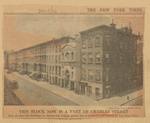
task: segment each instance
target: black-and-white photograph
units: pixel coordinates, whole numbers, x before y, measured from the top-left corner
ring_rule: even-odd
[[[3,38],[4,60],[4,105],[39,105],[44,106],[48,105],[65,106],[142,106],[143,104],[143,59],[143,44],[144,22],[144,17],[140,15],[133,16],[129,15],[124,16],[120,15],[85,14],[10,14],[8,13],[3,15]]]

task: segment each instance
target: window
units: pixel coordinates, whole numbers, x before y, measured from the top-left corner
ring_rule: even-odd
[[[61,50],[61,45],[59,45],[59,53]]]
[[[71,78],[74,78],[74,68],[72,66]]]
[[[64,60],[64,53],[62,53],[62,60]]]
[[[52,74],[54,74],[54,65],[52,68]]]
[[[43,48],[43,53],[46,53],[46,47]]]
[[[106,57],[106,63],[109,63],[109,54],[107,52]]]
[[[100,63],[100,53],[98,53],[100,52],[96,53],[96,63]]]
[[[51,52],[51,47],[49,47],[49,52]]]
[[[47,68],[47,75],[48,73],[49,69],[48,71],[48,65]]]
[[[61,55],[59,55],[59,62],[60,64],[61,56]]]
[[[93,57],[92,53],[89,53],[89,57],[88,55],[89,58],[88,62],[91,63],[93,63]]]
[[[61,76],[61,67],[59,65],[59,76]]]
[[[84,54],[86,53],[82,54],[82,63],[86,63],[86,54]]]
[[[54,62],[54,54],[52,57],[52,62]]]
[[[99,96],[100,90],[99,88],[95,88],[95,95],[98,96]]]
[[[71,55],[71,59],[74,60],[74,52],[72,52]]]
[[[49,62],[51,62],[51,56],[49,56]]]
[[[51,84],[51,76],[49,76],[49,81]]]
[[[106,37],[106,42],[108,46],[110,43],[110,38],[109,37],[110,36]]]
[[[91,81],[93,80],[93,71],[91,70],[89,70],[88,75],[88,80]]]
[[[49,60],[47,55],[47,63],[48,61],[49,63],[48,59]]]
[[[52,52],[54,52],[54,45],[52,48]]]
[[[55,52],[57,52],[57,45],[55,48]]]
[[[82,80],[86,80],[86,70],[82,70]]]
[[[51,65],[49,68],[49,74],[51,74]]]
[[[95,46],[98,47],[100,46],[100,37],[96,37],[95,40]]]
[[[82,48],[86,48],[86,40],[83,40]]]
[[[88,87],[89,91],[89,94],[92,94],[92,87],[90,86]]]
[[[57,65],[55,68],[55,73],[57,76]]]
[[[109,68],[106,68],[106,82],[110,81],[109,80]]]
[[[57,63],[57,54],[55,57],[55,63]]]
[[[68,51],[65,55],[66,59],[69,60],[69,56],[70,58]]]
[[[88,46],[89,48],[93,47],[92,40],[92,39],[91,37],[88,41]]]
[[[96,75],[95,78],[96,76],[95,80],[97,81],[100,81],[100,70],[96,70]]]
[[[46,73],[46,65],[43,65],[43,72]]]

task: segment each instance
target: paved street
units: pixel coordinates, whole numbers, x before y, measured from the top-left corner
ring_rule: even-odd
[[[13,91],[18,97],[22,102],[25,105],[78,105],[68,100],[53,93],[41,87],[22,78],[18,77],[18,79],[19,89],[13,90]]]
[[[143,89],[136,90],[132,92],[129,91],[128,93],[124,92],[124,95],[119,96],[115,96],[108,99],[107,98],[97,101],[94,100],[84,95],[75,94],[74,92],[57,86],[56,85],[52,85],[46,82],[42,82],[42,81],[39,82],[35,80],[30,79],[27,75],[21,75],[15,72],[10,75],[12,75],[11,78],[15,76],[18,80],[19,84],[19,89],[17,89],[13,91],[23,103],[23,104],[28,105],[71,105],[90,106],[117,106],[142,105],[143,99]],[[127,96],[129,96],[129,99],[127,99]]]

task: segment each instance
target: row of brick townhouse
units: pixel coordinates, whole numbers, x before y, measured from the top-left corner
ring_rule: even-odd
[[[128,27],[123,27],[119,29],[116,29],[116,25],[112,22],[109,26],[103,25],[99,26],[83,31],[82,31],[75,35],[75,38],[69,37],[63,37],[58,39],[54,39],[50,41],[27,48],[21,50],[13,53],[9,54],[9,64],[10,68],[28,71],[31,73],[35,73],[40,74],[40,78],[44,78],[48,83],[53,84],[75,91],[76,93],[83,94],[97,100],[108,97],[111,95],[122,92],[135,85],[136,75],[137,49],[137,41],[139,36],[132,33],[131,23]]]

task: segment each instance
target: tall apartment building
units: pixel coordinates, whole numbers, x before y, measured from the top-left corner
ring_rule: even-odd
[[[131,23],[129,29],[128,27],[124,27],[120,29],[116,29],[116,25],[113,23],[109,26],[103,25],[93,28],[80,32],[81,36],[82,46],[81,52],[82,56],[82,75],[80,83],[80,89],[81,93],[88,95],[93,98],[98,99],[104,98],[109,96],[112,94],[120,93],[122,91],[127,90],[130,86],[135,84],[134,81],[136,78],[136,57],[137,45],[136,47],[138,36],[133,34],[132,35]]]
[[[48,83],[53,84],[72,90],[76,93],[85,95],[97,100],[108,97],[126,90],[132,86],[136,85],[136,74],[137,52],[137,41],[139,38],[139,36],[132,33],[131,23],[128,27],[123,27],[119,29],[116,29],[116,25],[112,22],[109,26],[103,25],[86,30],[82,31],[73,38],[69,37],[63,37],[58,39],[54,39],[50,41],[21,50],[9,55],[9,62],[10,66],[15,64],[18,69],[23,69],[31,73],[35,73],[40,75],[40,77],[45,79]]]

